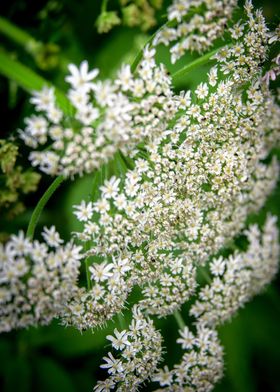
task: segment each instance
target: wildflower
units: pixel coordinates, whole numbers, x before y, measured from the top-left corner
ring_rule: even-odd
[[[82,90],[83,92],[87,92],[94,87],[94,85],[91,81],[96,78],[99,72],[96,68],[91,71],[89,71],[88,67],[88,63],[87,61],[83,61],[80,66],[80,68],[77,68],[74,64],[70,64],[68,67],[71,74],[71,75],[66,77],[66,81],[70,83],[72,87],[76,90]]]
[[[78,220],[82,222],[90,220],[91,216],[92,218],[93,211],[93,207],[92,202],[90,202],[86,204],[85,201],[81,201],[83,202],[79,205],[73,207],[75,208],[74,214],[77,216]]]
[[[60,237],[58,232],[56,231],[55,226],[51,226],[49,230],[45,227],[42,233],[42,235],[45,240],[49,246],[54,247],[59,247],[63,242],[63,241]]]
[[[112,346],[117,350],[121,350],[124,349],[125,346],[129,346],[130,345],[130,341],[129,343],[127,332],[125,331],[118,332],[117,328],[116,330],[115,328],[114,331],[115,336],[108,335],[106,338],[112,342]]]

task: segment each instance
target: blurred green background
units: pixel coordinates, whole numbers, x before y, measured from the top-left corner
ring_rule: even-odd
[[[0,33],[0,51],[8,51],[13,57],[53,82],[62,89],[67,89],[64,80],[68,62],[80,63],[83,59],[87,59],[91,67],[99,67],[103,78],[112,76],[122,62],[131,60],[146,41],[153,30],[144,33],[138,28],[116,27],[110,33],[101,35],[97,33],[95,23],[100,12],[101,0],[80,0],[46,1],[17,0],[10,2],[0,1],[0,15],[27,32],[33,39],[44,44],[38,53],[27,53],[24,47]],[[0,335],[0,391],[7,392],[47,391],[58,392],[90,391],[101,374],[99,368],[102,357],[109,348],[105,338],[113,323],[109,324],[107,329],[86,332],[82,334],[71,328],[66,329],[53,322],[50,326],[8,333]],[[278,277],[264,293],[245,306],[232,321],[219,329],[220,337],[225,348],[225,377],[214,390],[218,392],[280,392],[280,283]],[[86,177],[65,183],[50,201],[41,218],[40,225],[55,224],[65,239],[69,238],[71,232],[80,228],[72,213],[72,205],[87,197],[92,176]],[[29,95],[13,82],[0,76],[0,138],[16,136],[16,130],[23,125],[23,118],[31,113],[31,106],[28,102]],[[42,177],[38,191],[25,198],[26,211],[10,221],[0,218],[0,232],[12,233],[20,229],[26,229],[34,206],[51,181],[46,175]],[[172,316],[157,322],[157,326],[162,329],[167,350],[166,362],[171,366],[179,360],[181,352],[174,343],[178,334],[178,328]],[[253,3],[263,8],[266,17],[272,27],[279,23],[280,3],[274,0],[260,0]],[[267,203],[261,217],[267,209],[280,217],[279,194],[279,186]],[[185,82],[190,88],[200,80],[203,68],[193,72]],[[19,161],[22,166],[28,168],[27,151],[19,141]],[[114,9],[118,8],[117,1],[112,0],[109,5]],[[162,12],[157,12],[156,17],[159,24],[162,19]],[[166,6],[171,1],[164,1]]]

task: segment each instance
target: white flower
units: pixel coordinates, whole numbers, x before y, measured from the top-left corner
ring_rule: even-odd
[[[95,387],[94,386],[94,391],[99,392],[108,392],[115,387],[115,382],[114,384],[113,380],[107,379],[103,381],[98,381]]]
[[[31,243],[29,239],[25,237],[25,236],[22,230],[16,235],[12,235],[10,240],[7,246],[8,248],[8,253],[12,255],[16,255],[19,256],[24,255],[28,253],[32,247]]]
[[[118,259],[117,261],[113,261],[114,267],[114,274],[125,275],[126,273],[127,272],[131,270],[132,268],[130,265],[129,259],[127,258],[125,259]]]
[[[106,363],[100,366],[100,368],[104,369],[108,369],[107,370],[109,374],[121,373],[123,370],[122,364],[120,360],[114,358],[111,352],[109,352],[108,355],[108,357],[103,357],[103,359]]]
[[[102,214],[103,214],[109,210],[110,209],[110,205],[106,199],[101,199],[94,203],[94,210]]]
[[[91,274],[91,279],[97,282],[101,282],[106,280],[113,275],[111,271],[113,267],[113,264],[109,264],[105,262],[104,262],[100,264],[95,264],[89,267],[89,270]]]
[[[107,199],[113,198],[114,199],[117,195],[119,187],[120,179],[119,179],[114,176],[109,179],[111,180],[106,180],[104,183],[104,185],[100,187],[100,189],[102,193],[104,198]]]
[[[208,93],[208,85],[205,83],[201,83],[197,88],[195,91],[196,94],[199,99],[203,99],[207,97]]]
[[[153,381],[155,382],[159,382],[160,386],[169,386],[171,385],[173,380],[173,376],[172,372],[169,371],[168,366],[164,366],[164,368],[159,370],[160,371],[153,376]]]
[[[116,336],[109,335],[105,337],[112,342],[112,346],[117,350],[124,350],[122,349],[126,346],[128,346],[131,344],[128,339],[128,335],[126,330],[124,330],[120,332],[115,328],[114,331],[114,335]]]
[[[218,257],[220,258],[214,259],[212,260],[210,264],[210,268],[211,272],[214,276],[223,275],[225,267],[225,263],[222,257]]]
[[[93,206],[92,202],[87,203],[83,200],[80,205],[76,205],[72,206],[76,209],[74,212],[74,213],[77,217],[79,221],[84,222],[86,222],[91,219],[93,212]]]
[[[189,329],[190,328],[186,327],[182,330],[184,331],[180,330],[179,331],[181,338],[177,339],[177,343],[181,344],[183,349],[190,349],[194,346],[195,342],[195,338],[193,334]]]
[[[120,85],[124,91],[130,90],[132,86],[133,82],[133,79],[130,67],[129,65],[124,65],[118,73],[118,78],[116,81],[116,83]]]
[[[60,237],[59,233],[56,231],[55,226],[51,226],[49,229],[46,227],[43,228],[43,230],[42,235],[45,240],[49,246],[54,247],[59,247],[63,242],[63,241]]]
[[[99,116],[100,113],[98,108],[93,107],[93,106],[89,104],[84,106],[79,106],[76,114],[76,118],[81,121],[82,124],[85,125],[89,125],[95,121]]]
[[[42,110],[43,111],[48,111],[51,106],[52,108],[55,104],[55,99],[54,88],[45,86],[41,91],[35,91],[32,93],[32,97],[30,100],[31,103],[35,105],[35,107],[38,111]]]
[[[45,136],[47,133],[47,129],[48,125],[47,121],[44,117],[40,116],[30,116],[32,117],[26,119],[25,121],[27,125],[27,130],[30,135],[36,138],[36,137]]]
[[[68,68],[71,74],[72,75],[70,75],[66,77],[66,81],[70,83],[72,87],[73,88],[77,90],[82,90],[86,92],[94,88],[94,84],[91,81],[96,78],[99,72],[97,69],[93,69],[93,70],[89,72],[88,67],[88,63],[87,61],[83,61],[80,66],[80,68],[73,64],[69,64]]]
[[[121,194],[117,196],[115,196],[114,203],[116,207],[120,210],[122,210],[126,208],[127,204],[127,200],[125,196],[126,195]]]

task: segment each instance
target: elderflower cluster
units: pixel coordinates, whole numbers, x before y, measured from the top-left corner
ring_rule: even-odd
[[[174,63],[184,55],[187,51],[203,52],[210,48],[215,40],[222,35],[225,29],[227,22],[231,18],[233,11],[237,4],[237,0],[224,0],[220,1],[198,0],[175,0],[168,9],[168,23],[159,30],[154,39],[154,46],[162,43],[167,46],[171,45],[170,50],[171,58],[171,62]],[[236,37],[242,32],[242,27],[236,26]]]
[[[3,246],[2,244],[0,249],[0,332],[6,332],[16,328],[25,328],[32,325],[44,325],[49,323],[53,318],[58,316],[64,307],[64,305],[71,295],[73,288],[77,283],[77,279],[79,274],[80,260],[82,258],[81,247],[75,245],[70,242],[63,246],[63,241],[53,227],[49,229],[45,228],[42,234],[45,242],[31,241],[21,232],[17,235],[12,235],[10,240]]]
[[[114,336],[108,335],[107,339],[111,341],[114,349],[119,351],[119,355],[115,357],[110,351],[108,356],[103,358],[105,362],[100,367],[108,371],[109,377],[103,381],[98,381],[94,389],[97,392],[103,392],[108,391],[114,388],[120,392],[134,391],[138,390],[140,384],[147,380],[153,375],[156,370],[162,354],[161,342],[162,340],[161,335],[155,328],[151,319],[144,316],[139,307],[134,306],[132,310],[132,320],[128,330],[124,330],[119,333],[115,328]]]
[[[223,350],[219,342],[217,332],[204,326],[199,325],[195,336],[187,327],[179,331],[181,336],[177,341],[185,352],[180,363],[175,366],[170,372],[167,366],[160,370],[154,375],[153,380],[159,383],[162,388],[156,390],[156,392],[184,392],[207,392],[212,390],[214,386],[221,378],[223,374]]]
[[[197,319],[197,322],[212,328],[220,324],[228,319],[254,295],[262,290],[272,279],[275,275],[278,269],[279,255],[278,232],[275,217],[269,216],[266,221],[262,233],[256,224],[251,226],[244,234],[248,237],[249,245],[247,251],[243,252],[237,251],[228,258],[219,257],[212,260],[210,264],[210,269],[212,276],[212,280],[211,284],[206,286],[201,289],[198,295],[198,299],[192,307],[189,313]]]
[[[72,86],[68,92],[68,98],[73,106],[71,115],[63,113],[56,107],[54,89],[46,88],[39,92],[35,92],[31,101],[39,113],[25,120],[27,126],[20,134],[25,143],[34,149],[42,149],[31,152],[30,159],[33,166],[38,166],[43,172],[53,175],[61,174],[68,176],[92,172],[110,159],[119,150],[126,154],[131,154],[140,141],[147,140],[165,131],[167,123],[174,115],[177,110],[170,85],[171,81],[162,65],[157,66],[154,59],[155,50],[146,48],[143,54],[143,58],[137,69],[136,74],[132,74],[130,66],[125,64],[118,73],[117,78],[113,81],[94,81],[98,73],[97,68],[89,72],[87,60],[83,62],[79,68],[72,64],[68,65],[71,75],[66,77],[66,81]]]

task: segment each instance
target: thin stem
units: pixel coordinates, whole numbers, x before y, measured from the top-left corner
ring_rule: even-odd
[[[208,63],[215,54],[220,50],[225,47],[227,47],[230,45],[224,45],[206,54],[191,62],[184,67],[179,70],[171,75],[171,76],[173,80],[181,77],[186,75],[189,72],[198,67]]]
[[[88,256],[85,260],[86,272],[87,286],[88,290],[91,289],[91,280],[89,268],[90,264],[89,261],[90,261]]]
[[[107,9],[108,0],[103,0],[102,3],[101,8],[101,12],[104,13],[108,10]]]
[[[122,313],[118,313],[117,316],[118,320],[121,330],[125,330],[126,328],[126,324],[124,316]]]
[[[27,33],[13,24],[9,21],[2,17],[0,17],[0,32],[5,35],[9,38],[13,40],[15,42],[25,47],[26,48],[29,44],[33,42],[37,42]]]
[[[46,204],[50,198],[56,190],[64,180],[64,176],[58,176],[52,183],[43,195],[37,204],[33,212],[28,226],[26,235],[31,239],[33,239],[34,233],[41,214]]]
[[[157,30],[156,31],[147,41],[144,47],[144,48],[150,44],[154,39],[156,35],[157,34],[163,29],[167,27],[172,27],[176,24],[175,23],[174,21],[170,21],[161,26],[161,28]],[[131,65],[131,72],[134,73],[143,56],[143,48],[137,55]]]
[[[14,81],[21,87],[29,92],[40,90],[45,86],[52,86],[49,82],[29,68],[19,62],[15,60],[10,56],[3,52],[0,52],[0,73],[9,79]],[[57,102],[61,110],[66,114],[72,113],[72,107],[69,101],[63,92],[55,88]]]
[[[184,329],[186,326],[181,314],[177,309],[173,314],[176,321],[180,329]]]
[[[212,280],[208,272],[203,268],[201,268],[200,271],[201,274],[207,282],[209,284],[213,283],[212,282]]]

